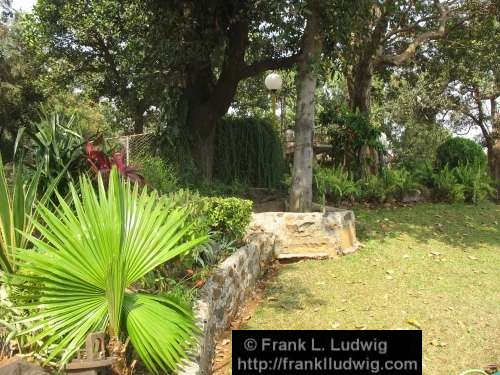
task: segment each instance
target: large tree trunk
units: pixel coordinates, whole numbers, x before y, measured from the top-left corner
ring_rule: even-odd
[[[353,68],[352,75],[349,81],[348,87],[349,91],[350,108],[352,112],[356,112],[367,118],[370,118],[371,106],[371,91],[373,75],[373,61],[371,56],[364,56],[360,62]],[[380,162],[380,155],[376,149],[367,145],[363,145],[359,151],[358,157],[360,161],[361,169],[361,175],[365,177],[378,174]]]
[[[319,56],[321,43],[318,35],[319,27],[319,22],[317,10],[313,8],[307,23],[304,40],[303,55],[298,64],[297,93],[297,107],[295,133],[295,144],[294,159],[292,175],[292,183],[290,191],[289,206],[289,211],[296,211],[300,212],[311,211],[312,205],[313,151],[312,142],[314,123],[314,106],[315,91],[317,83],[317,74],[315,71],[315,64]]]
[[[349,80],[348,88],[349,92],[350,108],[352,112],[358,112],[364,116],[369,118],[371,107],[371,90],[373,74],[373,63],[371,57],[366,57],[354,67],[353,66],[352,76]]]
[[[488,156],[490,170],[492,178],[495,180],[497,191],[497,199],[500,199],[500,114],[497,110],[496,98],[490,99],[492,129],[491,134],[491,146],[488,150],[489,155]]]

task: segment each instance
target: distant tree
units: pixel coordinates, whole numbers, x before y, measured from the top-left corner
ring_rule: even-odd
[[[484,144],[488,152],[488,164],[492,177],[498,181],[498,187],[500,192],[500,39],[500,5],[494,1],[485,1],[471,6],[470,11],[472,15],[469,21],[456,30],[449,40],[444,40],[440,43],[437,57],[428,69],[434,74],[434,79],[443,81],[447,84],[445,92],[449,103],[443,108],[448,111],[443,121],[467,133],[471,128],[476,127],[480,129]]]

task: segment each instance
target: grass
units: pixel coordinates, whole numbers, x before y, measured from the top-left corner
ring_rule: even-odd
[[[407,208],[356,209],[358,236],[365,246],[356,253],[346,257],[324,261],[308,261],[282,266],[276,278],[270,280],[262,303],[244,329],[420,329],[423,333],[423,374],[457,374],[469,368],[479,368],[490,363],[500,363],[500,206],[489,203],[476,206],[425,204]]]

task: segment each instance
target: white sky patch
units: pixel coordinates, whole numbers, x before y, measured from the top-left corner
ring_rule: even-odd
[[[13,0],[12,4],[12,8],[16,10],[19,10],[25,12],[31,12],[31,11],[33,7],[36,2],[36,0]]]

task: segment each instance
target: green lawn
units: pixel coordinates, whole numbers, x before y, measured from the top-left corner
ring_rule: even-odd
[[[423,204],[413,207],[370,210],[356,209],[358,237],[365,246],[356,253],[342,258],[324,261],[306,261],[282,266],[276,278],[270,279],[263,301],[244,329],[416,329],[420,326],[423,332],[423,356],[424,374],[457,374],[466,369],[481,367],[489,363],[500,363],[500,206],[485,204],[479,206]]]

